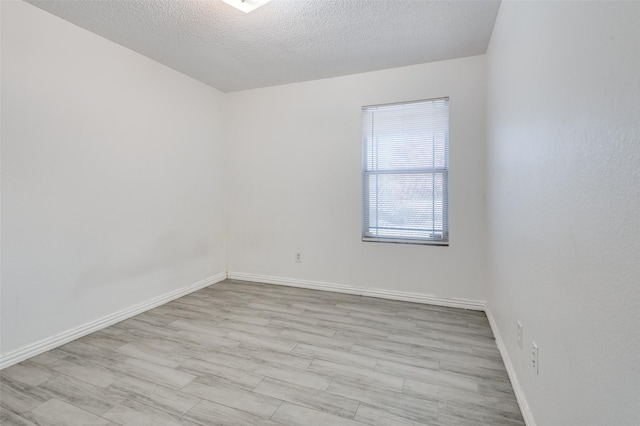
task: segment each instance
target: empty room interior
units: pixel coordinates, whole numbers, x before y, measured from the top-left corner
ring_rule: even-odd
[[[226,0],[1,0],[1,164],[0,425],[417,425],[640,426],[640,1]]]

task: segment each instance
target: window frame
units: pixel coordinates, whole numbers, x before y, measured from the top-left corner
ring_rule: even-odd
[[[362,200],[361,219],[362,227],[361,231],[362,242],[369,242],[420,245],[443,246],[449,246],[449,220],[448,216],[449,208],[449,145],[450,121],[449,97],[441,97],[437,98],[423,99],[410,101],[362,106],[362,133],[361,138],[362,161],[361,168],[362,190]],[[444,161],[444,167],[420,167],[408,169],[367,170],[368,159],[367,140],[364,127],[364,115],[366,110],[373,108],[431,102],[446,100],[447,110],[447,124],[445,136]],[[441,175],[443,191],[442,196],[443,203],[442,212],[443,230],[430,230],[434,232],[441,232],[443,237],[431,238],[402,236],[398,237],[371,236],[369,232],[371,222],[367,220],[367,211],[371,204],[367,202],[369,195],[369,178],[373,175],[407,175],[409,174],[420,174],[426,176],[433,176],[434,181],[436,175]],[[404,230],[398,227],[390,227],[389,230]],[[436,204],[432,202],[432,207]],[[412,229],[408,227],[407,231]]]

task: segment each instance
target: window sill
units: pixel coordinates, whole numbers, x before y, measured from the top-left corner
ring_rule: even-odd
[[[385,243],[400,244],[425,245],[436,246],[449,246],[449,241],[441,240],[418,240],[402,239],[382,238],[362,237],[363,242]]]

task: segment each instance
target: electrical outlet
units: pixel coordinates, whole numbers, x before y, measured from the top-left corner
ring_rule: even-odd
[[[521,322],[519,321],[517,321],[517,343],[520,349],[522,350],[523,348],[523,326]]]
[[[537,344],[533,341],[532,340],[531,360],[531,364],[536,374],[539,374],[539,348]]]
[[[299,251],[295,253],[295,262],[300,263],[302,262],[302,252]]]

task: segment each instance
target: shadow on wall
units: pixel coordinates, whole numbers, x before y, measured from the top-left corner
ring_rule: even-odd
[[[153,245],[154,249],[147,249],[136,252],[137,256],[131,256],[125,252],[114,253],[109,257],[105,257],[103,261],[87,269],[78,276],[73,285],[74,290],[81,294],[88,288],[86,283],[91,283],[91,287],[98,287],[108,285],[126,280],[135,283],[135,278],[156,273],[156,272],[169,270],[182,264],[206,257],[214,252],[213,242],[203,238],[189,240],[182,237],[176,232],[166,234]]]

